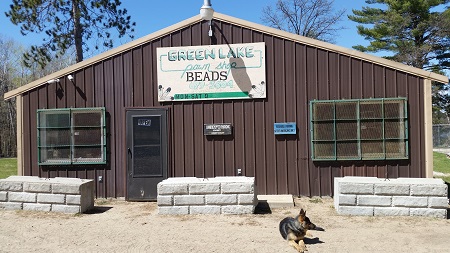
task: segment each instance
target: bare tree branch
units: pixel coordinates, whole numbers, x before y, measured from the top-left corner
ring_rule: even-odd
[[[265,7],[262,12],[262,21],[266,24],[272,27],[300,35],[329,42],[333,42],[336,35],[339,30],[344,29],[344,27],[338,25],[345,13],[345,9],[335,11],[333,5],[335,0],[277,0],[274,7],[270,6]]]

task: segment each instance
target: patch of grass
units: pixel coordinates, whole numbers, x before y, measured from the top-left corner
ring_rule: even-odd
[[[314,203],[322,203],[322,200],[319,198],[313,198],[309,200],[309,202]]]
[[[433,170],[437,172],[446,173],[450,174],[450,159],[446,157],[448,156],[447,155],[442,153],[437,152],[433,152]]]
[[[95,204],[100,206],[103,205],[107,205],[111,204],[112,201],[110,199],[104,198],[99,198],[95,200]]]
[[[0,179],[6,178],[13,175],[17,175],[17,158],[3,158],[1,159],[0,160]]]
[[[433,171],[448,174],[450,174],[450,160],[445,153],[433,152]],[[440,178],[442,179],[449,184],[450,184],[450,176],[436,176],[436,178]]]

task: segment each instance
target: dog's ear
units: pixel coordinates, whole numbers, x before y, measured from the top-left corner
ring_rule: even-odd
[[[299,214],[301,216],[306,216],[306,212],[302,207]]]

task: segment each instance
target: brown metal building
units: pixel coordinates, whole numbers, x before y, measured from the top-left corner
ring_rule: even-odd
[[[220,14],[215,12],[213,22],[213,37],[208,36],[209,24],[198,17],[194,17],[52,74],[5,94],[5,99],[17,98],[18,126],[18,155],[19,175],[46,177],[72,177],[96,179],[96,197],[125,197],[130,200],[153,199],[156,183],[166,177],[197,177],[236,176],[239,168],[244,176],[256,176],[257,194],[291,194],[305,196],[333,196],[333,178],[345,176],[398,177],[432,177],[431,81],[447,83],[446,77],[380,58]],[[173,101],[159,101],[161,88],[158,83],[158,48],[240,44],[264,42],[265,51],[265,98]],[[99,145],[101,161],[95,164],[88,163],[46,164],[42,157],[49,155],[59,155],[61,150],[42,145],[43,138],[52,131],[64,132],[50,121],[67,117],[79,122],[89,118],[89,113],[79,117],[76,111],[67,108],[97,108],[90,114],[105,113],[101,124],[94,120],[97,129],[72,130],[73,149],[80,135],[87,135],[79,142],[96,145],[100,138],[94,137],[101,132],[105,139]],[[232,127],[232,135],[204,135],[205,124],[229,123]],[[274,123],[294,123],[295,134],[274,135]],[[381,109],[381,114],[367,120],[362,112]],[[394,113],[402,112],[392,121],[389,117],[390,99],[394,99]],[[396,124],[394,133],[401,133],[401,137],[391,138],[389,122]],[[404,155],[391,155],[392,142]],[[157,140],[147,136],[153,123]],[[138,147],[153,153],[145,160],[146,155],[139,154]],[[134,125],[151,127],[141,131]],[[81,156],[92,157],[91,153],[84,152]],[[370,156],[378,149],[381,155]],[[55,108],[66,109],[58,111],[46,110]],[[156,165],[157,169],[146,168],[150,165]],[[354,119],[344,118],[352,113]],[[348,134],[348,140],[341,136]]]

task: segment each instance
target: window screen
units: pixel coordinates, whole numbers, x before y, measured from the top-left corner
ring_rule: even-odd
[[[105,119],[105,108],[71,108],[69,109],[46,109],[37,111],[38,127],[38,161],[39,165],[74,164],[91,164],[106,163],[106,142]]]
[[[311,138],[312,160],[370,160],[393,159],[408,159],[408,132],[407,103],[406,98],[385,98],[383,99],[335,100],[315,100],[310,102],[311,124]]]

